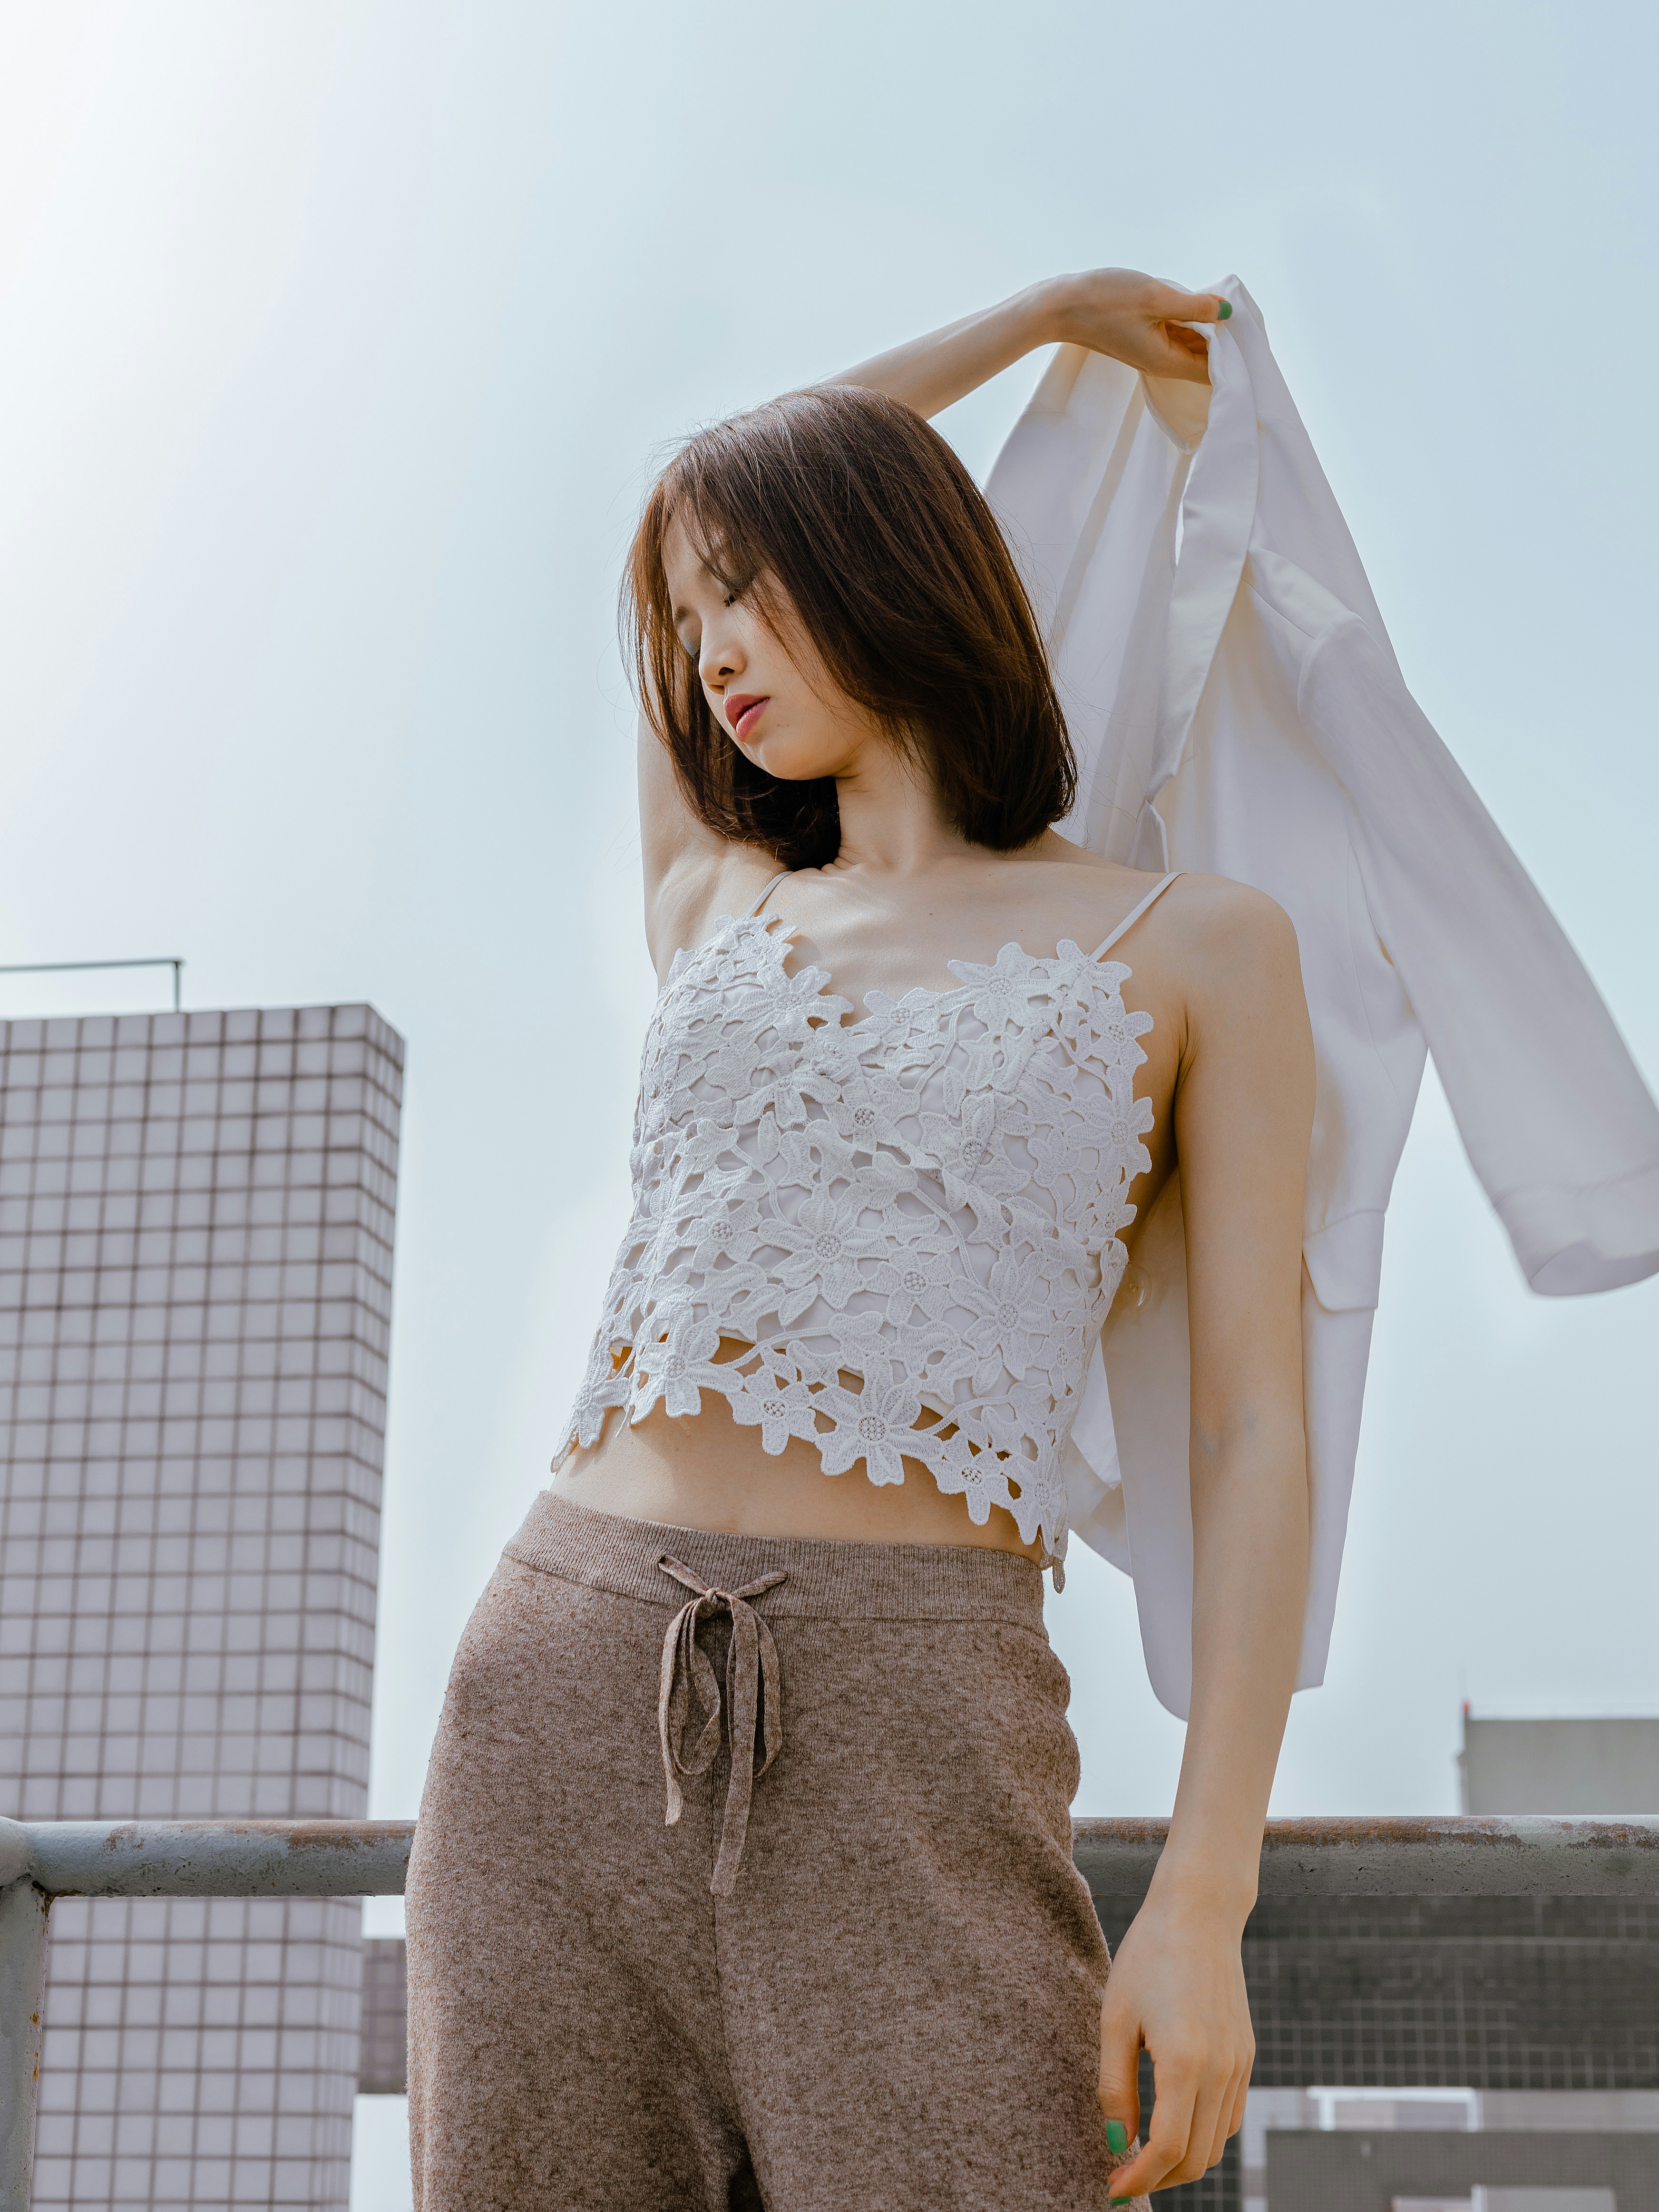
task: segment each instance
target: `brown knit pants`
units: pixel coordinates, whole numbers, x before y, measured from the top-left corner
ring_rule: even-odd
[[[969,1548],[751,1539],[641,1523],[575,1508],[542,1495],[479,1602],[457,1656],[422,1808],[408,1891],[410,2114],[417,2212],[1091,2212],[1109,2203],[1110,2158],[1097,2097],[1099,2009],[1108,1959],[1087,1888],[1072,1864],[1068,1807],[1079,1776],[1064,1670],[1046,1642],[1038,1570],[1016,1555]]]

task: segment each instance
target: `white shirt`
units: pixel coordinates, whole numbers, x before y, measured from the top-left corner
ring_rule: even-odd
[[[1218,286],[1233,316],[1209,331],[1211,388],[1152,380],[1082,348],[1062,347],[993,468],[988,489],[1033,592],[1079,757],[1079,799],[1061,831],[1103,855],[1145,867],[1208,872],[1251,884],[1275,897],[1295,922],[1315,1040],[1318,1087],[1306,1200],[1303,1304],[1313,1553],[1297,1686],[1322,1680],[1332,1626],[1390,1188],[1431,1050],[1469,1155],[1535,1291],[1559,1296],[1607,1289],[1659,1271],[1659,1114],[1594,986],[1552,915],[1405,685],[1353,544],[1243,287],[1233,277]],[[1137,1257],[1145,1297],[1120,1300],[1074,1427],[1068,1466],[1072,1527],[1133,1578],[1148,1672],[1161,1702],[1183,1717],[1190,1703],[1192,1587],[1185,1260],[1178,1176],[1153,1207]]]

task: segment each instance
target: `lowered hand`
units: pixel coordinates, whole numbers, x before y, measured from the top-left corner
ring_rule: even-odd
[[[1154,2061],[1156,2097],[1149,2141],[1132,2161],[1112,2173],[1113,2202],[1199,2178],[1220,2160],[1227,2138],[1241,2126],[1255,2048],[1241,1960],[1241,1928],[1236,1913],[1205,1905],[1163,1902],[1150,1895],[1119,1947],[1111,1967],[1102,2014],[1100,2101],[1108,2123],[1120,2123],[1127,2143],[1139,2130],[1138,2057],[1143,2044]]]

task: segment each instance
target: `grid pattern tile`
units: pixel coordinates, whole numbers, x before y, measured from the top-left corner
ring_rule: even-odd
[[[406,2090],[407,1985],[405,1942],[398,1938],[366,1938],[363,1946],[362,2031],[358,2091],[363,2094],[404,2094]]]
[[[344,2206],[350,2153],[351,2098],[357,2068],[361,1907],[356,1901],[280,1899],[66,1900],[54,1909],[46,2033],[37,2138],[35,2206]]]
[[[1264,1899],[1249,1920],[1243,1952],[1259,2039],[1255,2081],[1272,2086],[1416,2084],[1509,2091],[1632,2091],[1659,2088],[1659,1904],[1634,1899],[1353,1899],[1346,1900]]]
[[[0,1023],[0,1785],[6,1811],[21,1818],[361,1817],[365,1804],[403,1042],[372,1009],[363,1006]],[[356,1907],[319,1901],[62,1901],[52,1912],[37,2206],[344,2205],[362,1964]]]

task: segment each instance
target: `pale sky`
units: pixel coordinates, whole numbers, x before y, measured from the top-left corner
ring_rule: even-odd
[[[640,937],[629,708],[613,646],[616,569],[652,455],[676,434],[1073,265],[1127,263],[1198,285],[1234,270],[1249,284],[1367,564],[1409,681],[1584,954],[1651,1080],[1659,1072],[1651,891],[1659,799],[1654,732],[1656,246],[1653,11],[1592,4],[1121,4],[632,0],[570,10],[546,0],[10,0],[0,7],[0,657],[6,696],[0,960],[185,955],[187,1006],[370,1000],[408,1039],[372,1810],[413,1814],[453,1645],[504,1540],[546,1474],[625,1216],[627,1131],[650,977]],[[1397,1186],[1344,1585],[1327,1687],[1297,1698],[1274,1805],[1282,1813],[1453,1810],[1460,1699],[1492,1713],[1657,1712],[1655,1285],[1568,1303],[1528,1294],[1431,1080]],[[1085,1812],[1167,1811],[1182,1735],[1147,1689],[1127,1583],[1078,1547],[1051,1625],[1073,1679]],[[0,1014],[165,1003],[161,977],[5,985]],[[981,475],[1042,366],[1035,358],[941,422]]]

